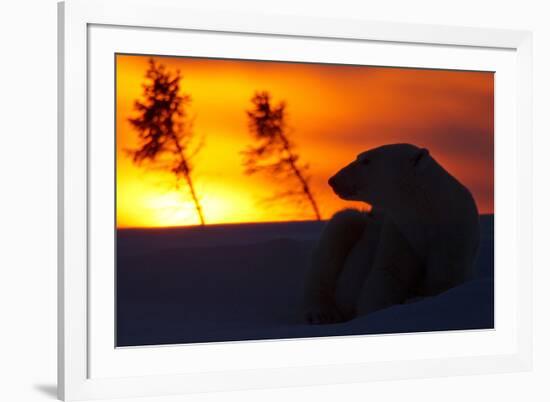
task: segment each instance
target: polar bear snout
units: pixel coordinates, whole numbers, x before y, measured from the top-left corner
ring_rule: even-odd
[[[346,199],[350,199],[356,196],[357,190],[356,185],[351,182],[347,180],[342,180],[344,179],[337,174],[328,179],[328,183],[336,194],[341,198]]]

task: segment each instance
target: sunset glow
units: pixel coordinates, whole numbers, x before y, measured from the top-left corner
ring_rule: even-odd
[[[256,91],[269,90],[275,102],[286,101],[291,135],[301,160],[310,166],[311,186],[325,220],[341,208],[362,205],[341,200],[330,190],[327,179],[365,150],[388,143],[405,142],[428,148],[436,160],[471,190],[481,213],[493,213],[493,73],[291,63],[225,60],[176,57],[155,57],[156,61],[173,70],[180,69],[182,76],[181,91],[192,96],[188,112],[194,120],[194,132],[198,142],[202,137],[205,143],[193,160],[193,178],[207,224],[307,220],[315,218],[308,206],[285,201],[268,203],[261,201],[278,191],[278,183],[263,175],[244,175],[242,151],[254,140],[248,130],[246,112],[251,106],[250,100]],[[184,182],[176,186],[174,175],[163,170],[134,164],[127,151],[138,147],[138,135],[127,119],[135,115],[134,102],[142,97],[142,85],[150,56],[118,55],[116,59],[117,223],[118,228],[197,225],[198,219]]]

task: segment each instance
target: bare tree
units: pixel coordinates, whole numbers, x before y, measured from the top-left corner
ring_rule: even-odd
[[[178,183],[181,178],[186,184],[195,207],[201,225],[205,224],[203,211],[196,192],[192,178],[193,167],[190,161],[200,148],[200,144],[193,152],[188,149],[194,137],[192,122],[187,116],[186,109],[192,100],[189,94],[180,94],[180,81],[182,77],[179,70],[174,72],[167,70],[165,66],[157,63],[151,58],[149,62],[149,67],[146,73],[146,81],[143,85],[143,99],[135,101],[134,107],[138,116],[128,120],[138,133],[140,145],[136,150],[129,150],[134,162],[138,165],[146,161],[166,168],[174,174]]]
[[[307,201],[310,205],[317,220],[321,220],[321,215],[309,183],[310,177],[306,174],[310,166],[299,162],[299,158],[294,145],[289,137],[290,131],[286,124],[286,105],[283,101],[276,105],[271,105],[271,97],[268,91],[256,92],[251,101],[254,107],[247,111],[249,131],[256,140],[256,144],[248,147],[243,153],[245,158],[243,164],[245,168],[245,174],[251,175],[259,172],[263,172],[280,181],[293,178],[298,188],[291,188],[278,194],[273,198],[292,198],[301,201]]]

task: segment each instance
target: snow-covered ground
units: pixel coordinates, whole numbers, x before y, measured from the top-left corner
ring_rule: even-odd
[[[478,275],[476,279],[435,297],[392,307],[342,324],[310,326],[304,323],[302,317],[302,292],[310,251],[320,233],[323,223],[309,222],[231,225],[166,229],[138,229],[118,230],[117,239],[117,345],[121,346],[324,336],[488,328],[493,328],[493,216],[486,215],[481,217],[482,242],[477,264]]]

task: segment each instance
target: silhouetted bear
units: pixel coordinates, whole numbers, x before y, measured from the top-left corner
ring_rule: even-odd
[[[436,295],[471,278],[479,244],[479,214],[471,193],[430,156],[428,151],[409,144],[391,144],[372,149],[362,153],[351,163],[328,180],[337,195],[346,200],[362,201],[372,205],[372,211],[366,212],[350,209],[336,213],[326,225],[313,255],[311,267],[306,282],[306,321],[315,324],[340,322],[418,297]]]

